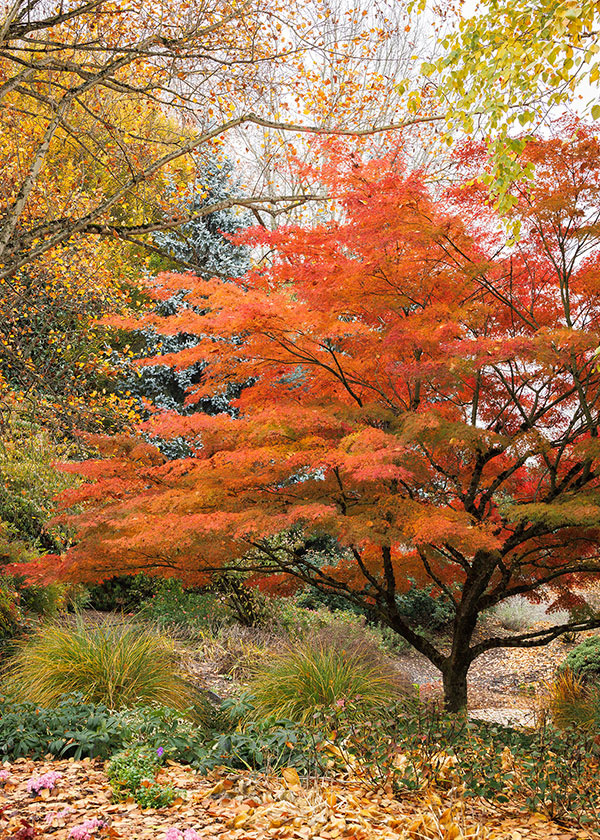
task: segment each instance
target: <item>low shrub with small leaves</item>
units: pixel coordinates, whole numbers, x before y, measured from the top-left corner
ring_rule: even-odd
[[[363,610],[354,605],[345,598],[334,591],[330,592],[325,592],[314,587],[307,586],[297,594],[294,600],[297,606],[304,609],[315,611],[324,608],[332,612],[350,612],[364,616]]]
[[[385,653],[396,653],[410,647],[407,642],[390,628],[373,624],[369,624],[365,616],[350,610],[334,610],[323,607],[312,609],[299,606],[297,601],[290,599],[281,599],[276,622],[285,635],[294,640],[301,640],[323,630],[331,630],[332,634],[341,633],[352,637],[361,636]]]
[[[575,676],[580,678],[584,682],[600,681],[600,636],[591,636],[572,649],[561,665],[561,670],[570,670]]]
[[[228,612],[230,619],[246,627],[263,628],[271,624],[275,616],[276,608],[272,599],[255,586],[250,586],[246,575],[233,572],[224,572],[214,577],[210,590],[218,596],[220,602]]]
[[[573,819],[583,824],[597,825],[600,819],[600,752],[592,734],[573,728],[561,731],[546,721],[535,730],[514,729],[496,724],[473,721],[462,715],[450,715],[434,706],[405,699],[401,703],[380,712],[376,720],[362,709],[346,704],[317,715],[311,722],[317,733],[328,733],[319,745],[322,767],[329,773],[360,769],[360,776],[374,787],[390,787],[397,792],[427,788],[462,789],[465,795],[516,803],[556,820]]]
[[[138,609],[157,592],[162,582],[161,580],[142,573],[136,575],[122,576],[114,576],[101,583],[92,585],[88,588],[90,608],[102,612],[114,611],[119,612],[132,612]]]
[[[113,755],[107,767],[107,775],[117,799],[122,799],[131,795],[142,808],[158,808],[170,806],[177,797],[182,796],[183,792],[171,786],[159,784],[155,779],[161,765],[164,752],[162,748],[153,749],[146,746],[131,746]]]
[[[453,603],[446,594],[435,594],[433,586],[419,587],[413,584],[407,592],[396,596],[396,604],[399,612],[409,624],[433,632],[441,631],[454,619],[455,611]]]
[[[202,592],[184,589],[180,581],[175,579],[161,581],[152,597],[143,602],[138,612],[139,617],[155,623],[160,627],[171,631],[178,635],[182,630],[184,635],[190,635],[190,631],[196,630],[217,628],[224,623],[225,611],[216,594],[209,592]]]

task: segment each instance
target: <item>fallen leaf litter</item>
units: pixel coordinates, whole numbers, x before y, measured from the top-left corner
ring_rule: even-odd
[[[168,829],[193,829],[204,840],[261,840],[265,838],[299,840],[464,840],[591,840],[600,837],[594,830],[569,828],[554,824],[541,814],[528,814],[481,800],[468,800],[466,804],[448,797],[442,800],[438,794],[412,793],[396,798],[387,790],[371,791],[352,781],[302,780],[292,767],[275,776],[243,772],[216,771],[206,776],[197,775],[191,768],[169,762],[158,779],[186,790],[186,797],[178,799],[171,808],[142,810],[133,800],[113,802],[102,762],[97,760],[36,762],[21,758],[8,766],[10,779],[0,791],[0,839],[39,837],[67,840],[72,829],[87,820],[101,819],[108,824],[91,836],[100,840],[163,840]],[[61,776],[53,790],[36,796],[28,793],[27,784],[32,775],[55,771]],[[37,834],[26,833],[26,825],[35,827]]]

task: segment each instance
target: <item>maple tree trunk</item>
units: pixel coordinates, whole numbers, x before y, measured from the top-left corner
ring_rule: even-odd
[[[455,713],[466,709],[467,703],[467,675],[470,664],[467,658],[465,661],[454,662],[448,661],[447,667],[442,670],[445,709],[449,712]]]

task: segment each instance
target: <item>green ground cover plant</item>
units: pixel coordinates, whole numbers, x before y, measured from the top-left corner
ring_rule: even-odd
[[[206,745],[213,737],[211,731],[192,722],[176,710],[159,706],[144,706],[117,711],[109,709],[102,703],[87,703],[80,694],[62,696],[54,707],[48,708],[27,702],[18,702],[0,695],[0,760],[12,760],[22,757],[40,758],[49,754],[57,758],[74,758],[97,757],[105,759],[129,745],[133,747],[142,746],[155,750],[162,749],[165,758],[191,764],[199,755],[204,755]],[[215,724],[224,730],[229,724],[229,717],[215,715]]]
[[[215,593],[184,589],[180,581],[172,578],[161,582],[152,596],[143,602],[137,612],[139,618],[154,623],[160,628],[176,635],[191,636],[196,632],[206,629],[215,629],[227,621],[229,615]]]
[[[93,757],[106,758],[126,742],[131,732],[122,713],[112,711],[101,703],[87,703],[81,695],[60,698],[54,707],[48,708],[29,702],[18,702],[5,696],[0,696],[0,760],[12,760],[27,756],[38,759],[48,754],[58,758],[76,758]]]
[[[600,754],[595,734],[572,726],[562,729],[545,720],[535,729],[518,729],[469,719],[464,715],[449,714],[435,706],[405,698],[398,703],[379,712],[376,718],[350,703],[329,710],[314,717],[311,724],[322,739],[319,745],[322,766],[329,772],[359,771],[362,778],[375,788],[390,786],[398,796],[404,791],[432,788],[461,790],[467,796],[479,796],[501,802],[520,801],[530,810],[543,813],[553,820],[573,819],[582,824],[596,825],[600,816],[600,788],[598,781]]]
[[[138,610],[144,602],[152,597],[158,590],[162,580],[142,573],[135,575],[114,576],[100,583],[88,586],[89,604],[92,609],[102,612],[108,611],[127,612]]]
[[[176,798],[185,796],[185,792],[168,785],[162,785],[155,780],[161,765],[164,752],[162,747],[155,749],[145,746],[130,746],[112,756],[107,766],[107,774],[116,799],[124,799],[131,795],[142,808],[159,808],[171,806]]]

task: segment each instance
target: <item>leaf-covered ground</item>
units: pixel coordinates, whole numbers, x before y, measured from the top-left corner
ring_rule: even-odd
[[[353,782],[300,780],[292,768],[272,777],[256,774],[215,772],[208,776],[196,775],[191,768],[169,763],[161,772],[160,781],[168,781],[187,792],[185,799],[179,798],[171,808],[142,811],[133,800],[113,803],[102,761],[58,761],[38,762],[22,759],[4,767],[10,775],[0,792],[0,839],[23,840],[40,837],[62,840],[83,835],[72,831],[94,817],[107,823],[106,827],[92,832],[86,837],[137,840],[163,840],[169,829],[194,830],[201,840],[254,840],[288,838],[307,840],[455,840],[466,838],[496,840],[587,840],[600,837],[594,830],[561,827],[539,814],[525,814],[514,805],[499,807],[485,801],[467,801],[466,805],[448,796],[444,801],[436,794],[408,794],[397,800],[384,790],[372,792]],[[60,774],[56,787],[37,796],[27,793],[28,780],[50,770]]]

